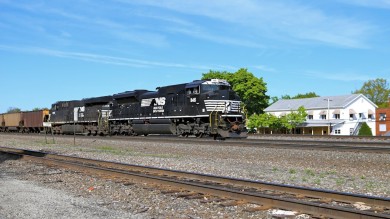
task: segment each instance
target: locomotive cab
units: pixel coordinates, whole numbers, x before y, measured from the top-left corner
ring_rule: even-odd
[[[186,92],[189,102],[189,106],[193,106],[192,109],[196,109],[197,112],[200,112],[208,117],[207,125],[211,135],[218,136],[225,138],[236,137],[246,137],[246,131],[244,125],[243,116],[241,112],[241,102],[239,97],[232,89],[231,85],[226,80],[216,79],[210,79],[212,80],[195,81],[186,85]]]

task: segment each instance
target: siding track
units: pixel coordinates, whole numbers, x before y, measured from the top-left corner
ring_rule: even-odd
[[[259,204],[270,207],[293,210],[319,217],[344,218],[390,218],[390,199],[385,198],[368,196],[299,187],[230,178],[172,170],[133,165],[73,157],[28,150],[2,147],[0,147],[0,151],[4,153],[10,153],[25,159],[69,169],[106,178],[115,179],[121,181],[132,181],[168,186],[174,189],[183,191],[194,192],[204,196],[209,195],[221,197],[225,197],[232,200],[242,200],[246,202]],[[352,206],[360,201],[371,208],[367,211],[358,210]]]

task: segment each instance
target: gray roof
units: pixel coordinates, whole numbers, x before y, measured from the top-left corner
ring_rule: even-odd
[[[355,100],[361,97],[365,98],[368,101],[376,107],[377,106],[368,99],[368,98],[361,94],[349,94],[351,95],[331,96],[327,96],[310,98],[296,99],[283,99],[276,102],[264,110],[266,112],[280,111],[284,111],[297,110],[302,105],[306,110],[315,109],[324,109],[328,108],[328,98],[329,100],[329,108],[345,108]]]

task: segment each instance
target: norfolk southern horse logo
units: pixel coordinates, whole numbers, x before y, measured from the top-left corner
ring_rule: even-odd
[[[153,113],[163,113],[164,111],[164,107],[166,102],[166,98],[164,97],[160,97],[156,98],[142,99],[141,103],[141,107],[153,107]]]

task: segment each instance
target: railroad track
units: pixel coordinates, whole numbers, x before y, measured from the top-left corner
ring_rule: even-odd
[[[252,147],[274,148],[285,149],[313,150],[357,152],[368,153],[390,153],[390,141],[383,141],[367,140],[361,141],[355,140],[351,141],[341,140],[327,140],[295,139],[229,139],[218,141],[213,140],[210,138],[204,138],[200,139],[196,138],[179,138],[179,137],[170,135],[164,136],[155,135],[146,137],[140,136],[108,136],[104,137],[86,136],[77,136],[76,139],[111,140],[135,140],[149,142],[179,143],[182,144],[196,144],[216,146],[229,146]],[[63,138],[74,138],[70,135],[64,135]],[[15,133],[13,134],[2,134],[5,135],[18,135]],[[43,135],[34,135],[38,137]],[[21,135],[26,137],[27,134]]]
[[[136,140],[150,142],[179,143],[184,144],[196,143],[197,144],[217,146],[229,146],[252,147],[277,148],[284,149],[314,150],[335,151],[359,152],[368,153],[390,153],[390,141],[377,141],[369,140],[361,141],[355,140],[351,141],[341,140],[342,141],[333,140],[287,139],[243,139],[239,140],[235,139],[229,139],[221,141],[215,141],[210,138],[205,138],[201,139],[195,138],[180,138],[176,136],[157,136],[150,136],[146,137],[140,136],[112,136],[108,137],[82,136],[77,136],[76,139],[111,140],[113,139],[118,140]],[[64,135],[63,138],[73,138],[73,136],[68,135]],[[4,135],[20,135],[16,133],[10,134],[3,134]],[[42,135],[31,134],[30,135],[40,136]],[[21,135],[26,137],[26,134]]]
[[[22,159],[32,160],[46,164],[70,169],[90,174],[107,177],[121,181],[128,181],[126,180],[169,186],[174,190],[188,191],[188,196],[204,197],[206,195],[210,195],[218,197],[222,197],[237,201],[257,204],[272,208],[277,208],[293,210],[319,217],[342,218],[390,218],[390,199],[385,198],[322,190],[261,182],[208,175],[143,166],[133,165],[73,157],[28,150],[2,147],[0,147],[0,152],[7,153],[22,157]],[[369,209],[365,211],[356,209],[355,204],[363,205]]]

